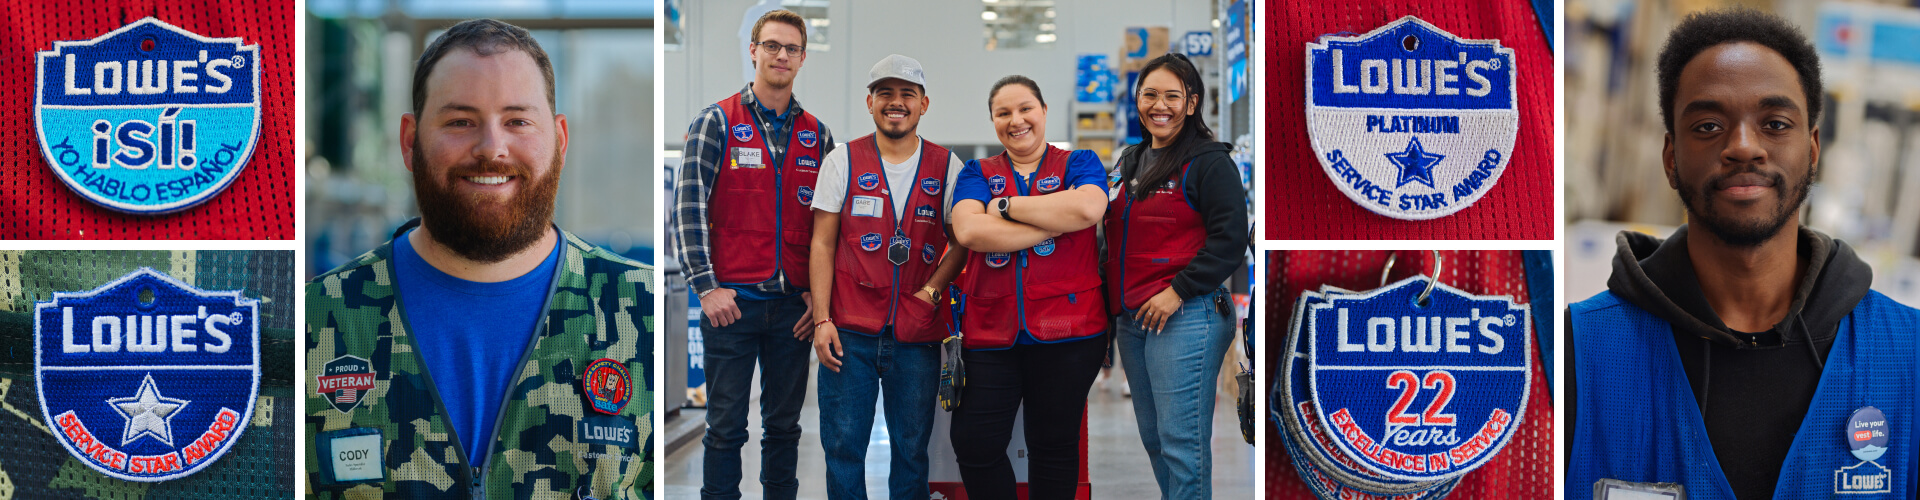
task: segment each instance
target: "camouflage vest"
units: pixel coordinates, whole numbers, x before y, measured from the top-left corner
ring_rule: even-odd
[[[559,498],[638,499],[652,484],[651,441],[652,385],[647,361],[652,358],[652,269],[593,246],[562,230],[566,242],[543,320],[520,363],[516,381],[503,403],[485,462],[476,468],[454,433],[435,386],[412,337],[392,275],[391,241],[306,284],[306,430],[307,490],[312,498]],[[601,357],[623,362],[631,377],[631,397],[617,416],[594,413],[580,382],[583,369]],[[345,467],[326,445],[377,433],[376,456],[363,458],[364,471],[335,473],[334,467]],[[354,393],[322,392],[320,377],[358,370],[371,373],[369,388]],[[417,219],[396,231],[396,237],[418,224]]]

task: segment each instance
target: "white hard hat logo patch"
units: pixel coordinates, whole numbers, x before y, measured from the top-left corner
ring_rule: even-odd
[[[1353,201],[1374,212],[1397,219],[1426,220],[1453,214],[1473,204],[1492,188],[1510,161],[1518,126],[1515,54],[1496,40],[1463,40],[1415,17],[1409,15],[1361,36],[1326,36],[1308,46],[1307,123],[1313,149],[1332,182]]]

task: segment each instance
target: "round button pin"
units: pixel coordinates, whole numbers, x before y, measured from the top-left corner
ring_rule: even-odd
[[[1887,452],[1889,426],[1883,412],[1872,406],[1864,406],[1853,412],[1846,425],[1846,439],[1852,455],[1864,461],[1875,461]]]

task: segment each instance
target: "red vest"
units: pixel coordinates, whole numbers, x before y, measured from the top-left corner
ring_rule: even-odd
[[[839,329],[875,336],[892,324],[896,340],[903,343],[932,343],[947,338],[950,319],[945,309],[913,297],[930,278],[948,246],[943,199],[951,153],[942,147],[923,139],[915,185],[908,195],[905,221],[896,219],[892,199],[901,193],[890,193],[876,140],[870,135],[848,142],[848,187],[840,214],[839,240],[835,257],[830,316]],[[888,258],[889,248],[897,234],[907,238],[908,254],[905,264],[895,266]],[[879,217],[854,216],[856,197],[870,197],[878,203]]]
[[[1204,245],[1207,231],[1199,214],[1184,195],[1184,184],[1190,161],[1173,174],[1164,186],[1155,190],[1144,200],[1134,201],[1123,185],[1116,188],[1122,190],[1110,203],[1104,221],[1108,247],[1107,276],[1109,307],[1115,313],[1139,307],[1154,295],[1167,288],[1175,275],[1186,267]]]
[[[788,282],[800,288],[809,288],[808,261],[811,240],[813,191],[823,150],[817,118],[803,111],[793,118],[785,156],[778,166],[767,145],[768,138],[759,128],[754,114],[742,104],[740,94],[717,103],[725,117],[728,137],[722,163],[718,167],[709,206],[710,255],[717,281],[729,285],[749,285],[773,279],[776,270],[784,271]]]
[[[1105,331],[1107,311],[1098,271],[1098,242],[1095,228],[1091,227],[1053,238],[1022,251],[1007,253],[973,252],[958,285],[966,295],[965,308],[961,318],[965,349],[1000,349],[1015,345],[1019,332],[1024,329],[1040,342],[1055,342],[1097,335]],[[1066,188],[1065,182],[1071,152],[1048,146],[1040,167],[1032,177],[1027,193],[1033,196],[1054,193]],[[978,164],[990,188],[1001,186],[994,196],[1022,196],[1018,187],[1009,184],[1019,178],[1005,154],[979,160]]]

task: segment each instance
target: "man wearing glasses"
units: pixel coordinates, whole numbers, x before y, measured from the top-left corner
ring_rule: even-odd
[[[741,448],[747,440],[747,409],[756,361],[761,369],[762,481],[765,499],[793,499],[797,493],[797,443],[802,433],[797,420],[804,402],[813,314],[808,287],[808,255],[812,226],[810,207],[820,161],[834,146],[826,127],[794,100],[792,85],[806,55],[806,21],[792,11],[776,10],[761,16],[754,26],[749,51],[755,70],[752,82],[736,94],[708,107],[692,124],[687,135],[686,160],[679,172],[672,226],[679,243],[678,259],[702,310],[703,361],[710,388],[705,445],[703,498],[740,499]]]

